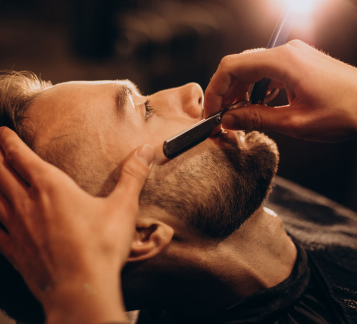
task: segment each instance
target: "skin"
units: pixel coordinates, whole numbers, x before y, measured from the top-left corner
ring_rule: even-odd
[[[185,309],[189,312],[208,313],[226,307],[259,290],[275,286],[289,276],[296,260],[296,248],[286,233],[278,216],[262,207],[237,231],[222,242],[203,236],[195,229],[176,217],[154,206],[139,209],[126,267],[123,274],[123,288],[127,310],[151,307],[175,310]],[[58,85],[42,93],[29,109],[28,114],[31,127],[36,130],[35,147],[42,147],[58,141],[84,138],[88,140],[88,149],[97,153],[98,159],[105,159],[109,170],[114,170],[138,146],[148,143],[154,148],[155,156],[149,179],[165,169],[169,169],[184,160],[189,165],[195,164],[199,156],[210,146],[222,146],[219,138],[211,138],[194,148],[178,159],[167,161],[162,152],[162,145],[165,140],[202,119],[203,95],[202,89],[196,84],[189,84],[182,87],[162,91],[147,97],[142,96],[134,90],[124,106],[125,115],[118,113],[114,100],[116,91],[124,82],[72,82]],[[3,147],[6,161],[10,149],[10,160],[1,163],[8,169],[6,163],[10,163],[14,168],[33,153],[16,148],[15,143]],[[57,187],[62,174],[47,177],[42,189]],[[241,149],[250,149],[238,132],[228,133]],[[61,205],[55,194],[46,198],[47,206],[58,206],[54,210],[61,214]],[[22,219],[26,219],[26,210],[20,209],[13,195],[8,199]],[[73,226],[72,245],[85,245],[84,235],[77,235]],[[146,120],[144,103],[148,98],[156,112]],[[66,287],[63,293],[56,296],[49,303],[61,305],[66,298]],[[40,173],[39,169],[23,166],[34,180]],[[67,281],[65,287],[78,286],[77,277]],[[40,203],[34,202],[33,208],[47,216]],[[20,235],[18,244],[30,245],[28,236],[22,240]],[[78,274],[87,266],[79,260]],[[62,193],[67,193],[67,185],[63,182]],[[41,197],[41,183],[35,186]],[[109,276],[119,274],[112,267]],[[96,276],[103,278],[103,271],[98,270]],[[88,199],[89,210],[94,202]],[[41,225],[37,224],[37,231],[41,233]],[[66,307],[66,314],[70,319],[71,314]],[[116,235],[111,237],[113,241],[117,239]],[[22,272],[30,271],[23,267]],[[47,253],[39,250],[35,253]],[[80,310],[85,308],[82,303]],[[68,209],[69,216],[73,215]]]
[[[203,93],[199,85],[191,83],[179,88],[161,91],[150,96],[141,96],[130,83],[118,81],[100,82],[71,82],[58,85],[42,93],[29,110],[28,115],[33,123],[36,130],[36,141],[38,146],[45,145],[56,137],[61,139],[65,136],[76,136],[80,134],[90,139],[89,143],[99,150],[97,155],[106,156],[116,163],[124,159],[134,149],[141,145],[148,143],[155,148],[155,164],[162,164],[167,161],[162,152],[162,145],[165,140],[200,120],[202,116]],[[132,92],[121,112],[116,112],[115,101],[115,94],[118,88],[127,83],[132,88]],[[145,121],[145,102],[148,98],[155,112]],[[125,145],[118,145],[118,143],[125,143]],[[45,128],[41,125],[49,125]]]

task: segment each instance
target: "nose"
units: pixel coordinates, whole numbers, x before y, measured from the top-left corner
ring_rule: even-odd
[[[189,83],[176,89],[179,91],[179,95],[181,103],[181,108],[184,113],[193,118],[198,118],[202,116],[203,108],[203,99],[204,101],[203,91],[200,85],[196,83]]]

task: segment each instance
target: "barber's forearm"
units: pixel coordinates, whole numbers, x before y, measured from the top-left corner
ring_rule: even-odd
[[[68,282],[52,292],[49,292],[47,301],[43,303],[46,315],[46,324],[74,324],[83,323],[90,324],[113,323],[127,323],[127,318],[125,314],[125,309],[120,285],[112,285],[109,288],[102,284],[84,283],[82,281],[75,283]]]

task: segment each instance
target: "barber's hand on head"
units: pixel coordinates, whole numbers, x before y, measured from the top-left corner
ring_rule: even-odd
[[[120,273],[128,256],[134,232],[140,193],[149,173],[154,154],[153,149],[148,145],[141,147],[131,154],[123,166],[118,184],[112,194],[106,198],[95,198],[80,189],[74,181],[57,168],[43,161],[22,142],[14,132],[2,126],[0,133],[0,220],[10,233],[0,230],[0,252],[5,255],[21,274],[31,290],[42,304],[47,318],[47,323],[96,323],[125,321],[124,306],[121,291]]]
[[[265,78],[272,79],[270,90],[274,88],[285,88],[288,96],[289,105],[282,107],[268,107],[260,105],[252,105],[227,112],[222,119],[222,125],[224,129],[243,130],[274,131],[298,138],[307,140],[325,142],[336,142],[346,140],[356,136],[357,132],[357,69],[330,57],[299,41],[292,41],[286,45],[267,50],[245,52],[241,54],[228,56],[223,59],[206,90],[205,95],[205,117],[210,115],[229,105],[236,100],[246,100],[249,85]]]

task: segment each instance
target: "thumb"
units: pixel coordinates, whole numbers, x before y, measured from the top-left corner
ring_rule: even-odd
[[[292,123],[292,117],[297,113],[296,109],[289,106],[277,107],[276,108],[259,105],[252,105],[250,106],[244,107],[231,110],[224,114],[222,121],[223,128],[231,130],[243,130],[274,131],[284,133],[291,131]]]
[[[139,198],[140,193],[145,183],[150,172],[152,163],[154,158],[154,149],[150,145],[146,144],[133,151],[130,155],[125,162],[122,168],[118,182],[116,187],[112,193],[109,198],[117,201],[124,193],[127,198],[125,201],[120,201],[123,203],[128,203],[133,202],[137,203]]]

